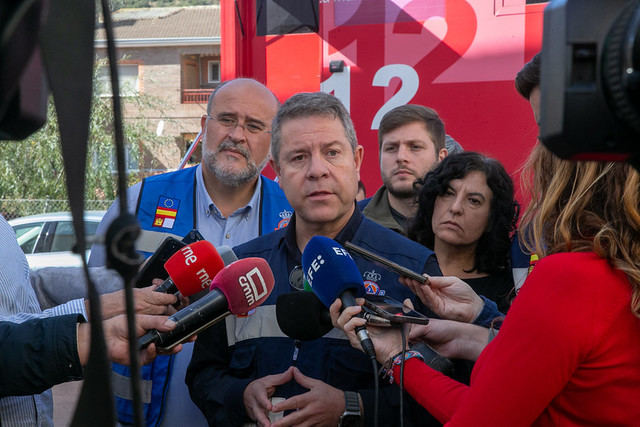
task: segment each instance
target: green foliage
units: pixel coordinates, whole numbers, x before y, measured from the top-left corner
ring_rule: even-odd
[[[0,199],[66,199],[67,195],[63,161],[61,153],[57,119],[52,99],[50,98],[48,108],[48,120],[44,127],[23,141],[7,142],[0,144]],[[89,128],[89,132],[85,192],[85,199],[114,200],[117,193],[112,104],[112,98],[96,96],[94,91]],[[134,149],[128,149],[130,166],[140,161],[140,152],[144,146],[149,150],[159,143],[165,142],[166,138],[157,137],[143,118],[124,122],[125,142]],[[134,103],[139,109],[148,108],[158,109],[159,100],[143,95],[121,98],[123,104]],[[130,173],[128,184],[132,184],[141,178],[138,174]],[[104,65],[104,61],[98,61],[97,66]],[[15,212],[22,215],[34,212]],[[97,76],[94,71],[94,88]]]

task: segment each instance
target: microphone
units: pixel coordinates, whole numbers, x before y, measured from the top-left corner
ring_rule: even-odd
[[[232,248],[226,245],[222,245],[217,247],[217,250],[220,256],[223,261],[225,266],[229,265],[234,262],[238,260],[238,259]]]
[[[211,281],[224,266],[223,260],[212,244],[208,241],[202,240],[190,244],[181,248],[175,253],[165,262],[164,267],[170,277],[154,290],[157,292],[170,293],[175,293],[179,291],[185,296],[190,296],[208,288]]]
[[[158,349],[166,351],[183,342],[192,336],[208,328],[230,314],[238,315],[244,314],[257,307],[267,299],[273,289],[275,280],[272,272],[267,262],[261,258],[246,258],[237,261],[223,268],[211,281],[211,291],[205,296],[169,317],[177,326],[169,332],[160,332],[154,329],[149,331],[138,340],[139,349],[143,349],[154,342]]]
[[[328,310],[313,292],[298,291],[279,295],[276,302],[276,316],[277,322],[280,328],[285,334],[291,338],[305,341],[319,338],[329,332],[333,327]]]
[[[276,319],[281,330],[290,338],[304,341],[318,339],[333,329],[329,311],[313,292],[305,292],[298,291],[279,295],[276,302]],[[379,326],[391,326],[391,321],[367,312],[363,314],[368,324]]]
[[[327,308],[339,297],[343,307],[356,306],[355,297],[365,297],[365,290],[361,274],[348,252],[338,243],[334,240],[323,236],[313,236],[307,244],[302,255],[302,261],[304,276],[312,290]],[[355,329],[364,352],[371,358],[375,359],[375,350],[366,328],[362,326]]]

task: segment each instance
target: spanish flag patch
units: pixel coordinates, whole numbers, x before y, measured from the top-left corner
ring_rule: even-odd
[[[153,223],[153,227],[159,227],[169,229],[173,228],[177,214],[180,201],[176,199],[169,198],[165,196],[160,196],[156,209]]]

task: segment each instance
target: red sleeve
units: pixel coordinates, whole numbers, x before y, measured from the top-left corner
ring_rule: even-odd
[[[537,419],[554,397],[561,392],[581,359],[590,346],[590,340],[593,336],[593,300],[598,298],[590,290],[596,286],[584,286],[591,276],[589,263],[568,266],[564,258],[552,256],[540,261],[515,300],[498,335],[487,347],[478,360],[471,377],[471,387],[466,387],[432,370],[418,361],[409,359],[405,367],[405,387],[416,400],[440,420],[451,425],[491,425],[496,426],[529,425]]]
[[[450,419],[452,415],[456,410],[459,402],[464,396],[469,386],[457,382],[424,364],[419,359],[413,358],[405,361],[404,376],[404,388],[414,399],[419,404],[440,421],[443,423]],[[395,364],[393,375],[397,383],[399,383],[400,373],[400,367]]]

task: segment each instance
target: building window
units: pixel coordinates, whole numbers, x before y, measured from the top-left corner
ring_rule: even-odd
[[[208,83],[219,83],[220,81],[220,65],[219,61],[208,61]]]
[[[138,64],[118,64],[118,72],[120,91],[120,96],[136,96],[139,92],[140,88],[139,73],[139,68]],[[96,90],[99,96],[111,96],[112,94],[109,68],[107,66],[103,66],[98,69],[97,86]]]

